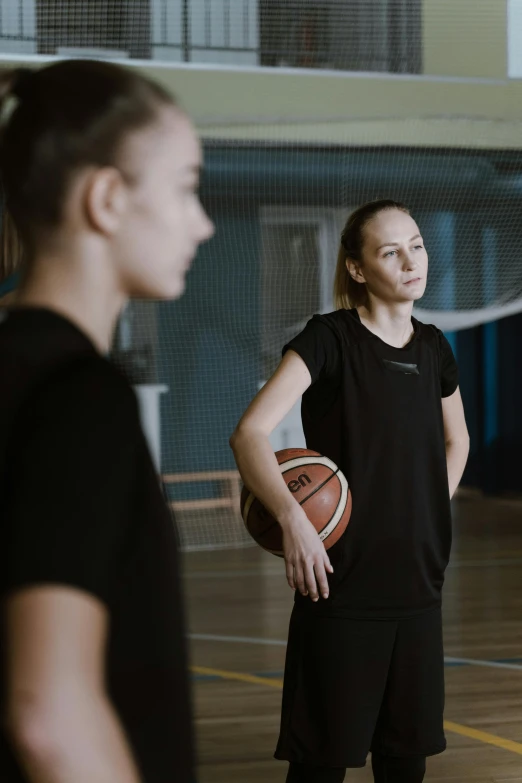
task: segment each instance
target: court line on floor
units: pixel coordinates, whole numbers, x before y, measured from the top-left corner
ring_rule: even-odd
[[[234,680],[251,684],[262,684],[274,688],[281,689],[284,681],[280,679],[264,678],[259,676],[248,674],[204,667],[192,666],[191,671],[196,674],[206,676]]]
[[[270,646],[282,646],[286,647],[286,640],[282,640],[263,638],[222,635],[206,634],[198,634],[190,633],[188,635],[190,639],[205,641],[214,641],[228,643],[256,644]]]
[[[279,646],[286,647],[287,642],[283,640],[253,637],[248,637],[225,635],[203,634],[189,634],[190,639],[198,641],[213,641],[226,643],[249,644],[271,646]],[[452,665],[464,665],[522,671],[522,664],[501,661],[445,656],[445,663]]]
[[[515,670],[522,671],[522,664],[501,661],[473,659],[467,658],[462,658],[446,656],[445,659],[445,663],[453,664],[468,665],[482,667]]]
[[[522,744],[511,740],[476,729],[449,721],[445,721],[444,726],[447,731],[491,745],[495,746],[522,756]]]
[[[492,745],[522,756],[522,744],[490,733],[450,721],[444,721],[444,727],[446,731],[479,741],[485,744]],[[222,679],[256,684],[281,690],[283,685],[283,680],[266,678],[239,672],[223,670],[196,666],[192,666],[191,670],[193,673],[206,676],[216,677]]]

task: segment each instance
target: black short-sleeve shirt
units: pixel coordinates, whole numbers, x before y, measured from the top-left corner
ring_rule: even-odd
[[[125,730],[144,781],[148,783],[193,783],[191,720],[182,606],[175,530],[141,429],[136,398],[126,379],[107,360],[98,354],[87,338],[68,321],[46,310],[0,310],[0,599],[24,587],[48,584],[69,586],[92,594],[107,606],[110,619],[106,663],[107,689]],[[4,783],[21,783],[27,781],[15,760],[5,735],[0,731],[0,780]],[[6,693],[3,675],[0,679],[0,710]],[[0,625],[0,658],[6,642]]]
[[[296,602],[302,610],[347,617],[402,617],[438,606],[451,544],[451,516],[441,398],[452,395],[458,387],[458,371],[449,343],[437,328],[412,319],[415,334],[404,348],[391,347],[362,324],[356,309],[313,316],[302,332],[284,347],[283,353],[291,348],[305,361],[313,382],[302,398],[302,418],[307,447],[334,460],[348,478],[353,500],[352,515],[346,532],[329,552],[335,572],[330,578],[330,598],[314,603],[296,593]]]

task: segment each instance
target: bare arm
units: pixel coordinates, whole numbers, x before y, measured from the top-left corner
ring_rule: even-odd
[[[460,390],[457,388],[453,395],[442,399],[444,429],[450,498],[454,495],[462,477],[466,464],[469,452],[469,437],[465,419]]]
[[[140,783],[140,778],[121,726],[106,693],[104,685],[104,660],[108,618],[106,609],[95,597],[76,589],[59,586],[40,586],[21,590],[5,600],[4,611],[7,644],[6,677],[7,688],[5,723],[16,755],[30,783]]]
[[[269,441],[269,435],[311,384],[310,374],[303,360],[294,352],[290,350],[285,355],[279,367],[272,377],[256,396],[241,419],[230,441],[238,467],[245,484],[279,522],[283,530],[283,539],[288,582],[293,589],[298,588],[303,595],[309,594],[312,600],[317,600],[320,593],[325,599],[329,593],[326,571],[333,571],[323,545],[300,505],[288,490]]]

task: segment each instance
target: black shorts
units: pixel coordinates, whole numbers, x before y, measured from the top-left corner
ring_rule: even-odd
[[[344,767],[364,767],[370,750],[386,755],[401,757],[434,755],[445,750],[446,744],[443,726],[444,694],[444,667],[441,610],[438,608],[411,618],[396,620],[360,620],[313,616],[294,610],[291,620],[286,660],[280,737],[275,754],[276,759],[319,766]]]

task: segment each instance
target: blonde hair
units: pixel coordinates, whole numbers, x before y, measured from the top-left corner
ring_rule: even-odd
[[[390,199],[383,199],[366,203],[353,212],[349,217],[342,232],[335,275],[333,296],[335,309],[349,309],[368,304],[368,295],[366,283],[359,282],[354,279],[347,268],[347,261],[351,260],[361,266],[364,246],[364,230],[367,224],[381,212],[394,209],[399,210],[409,215],[409,209],[401,203]]]

